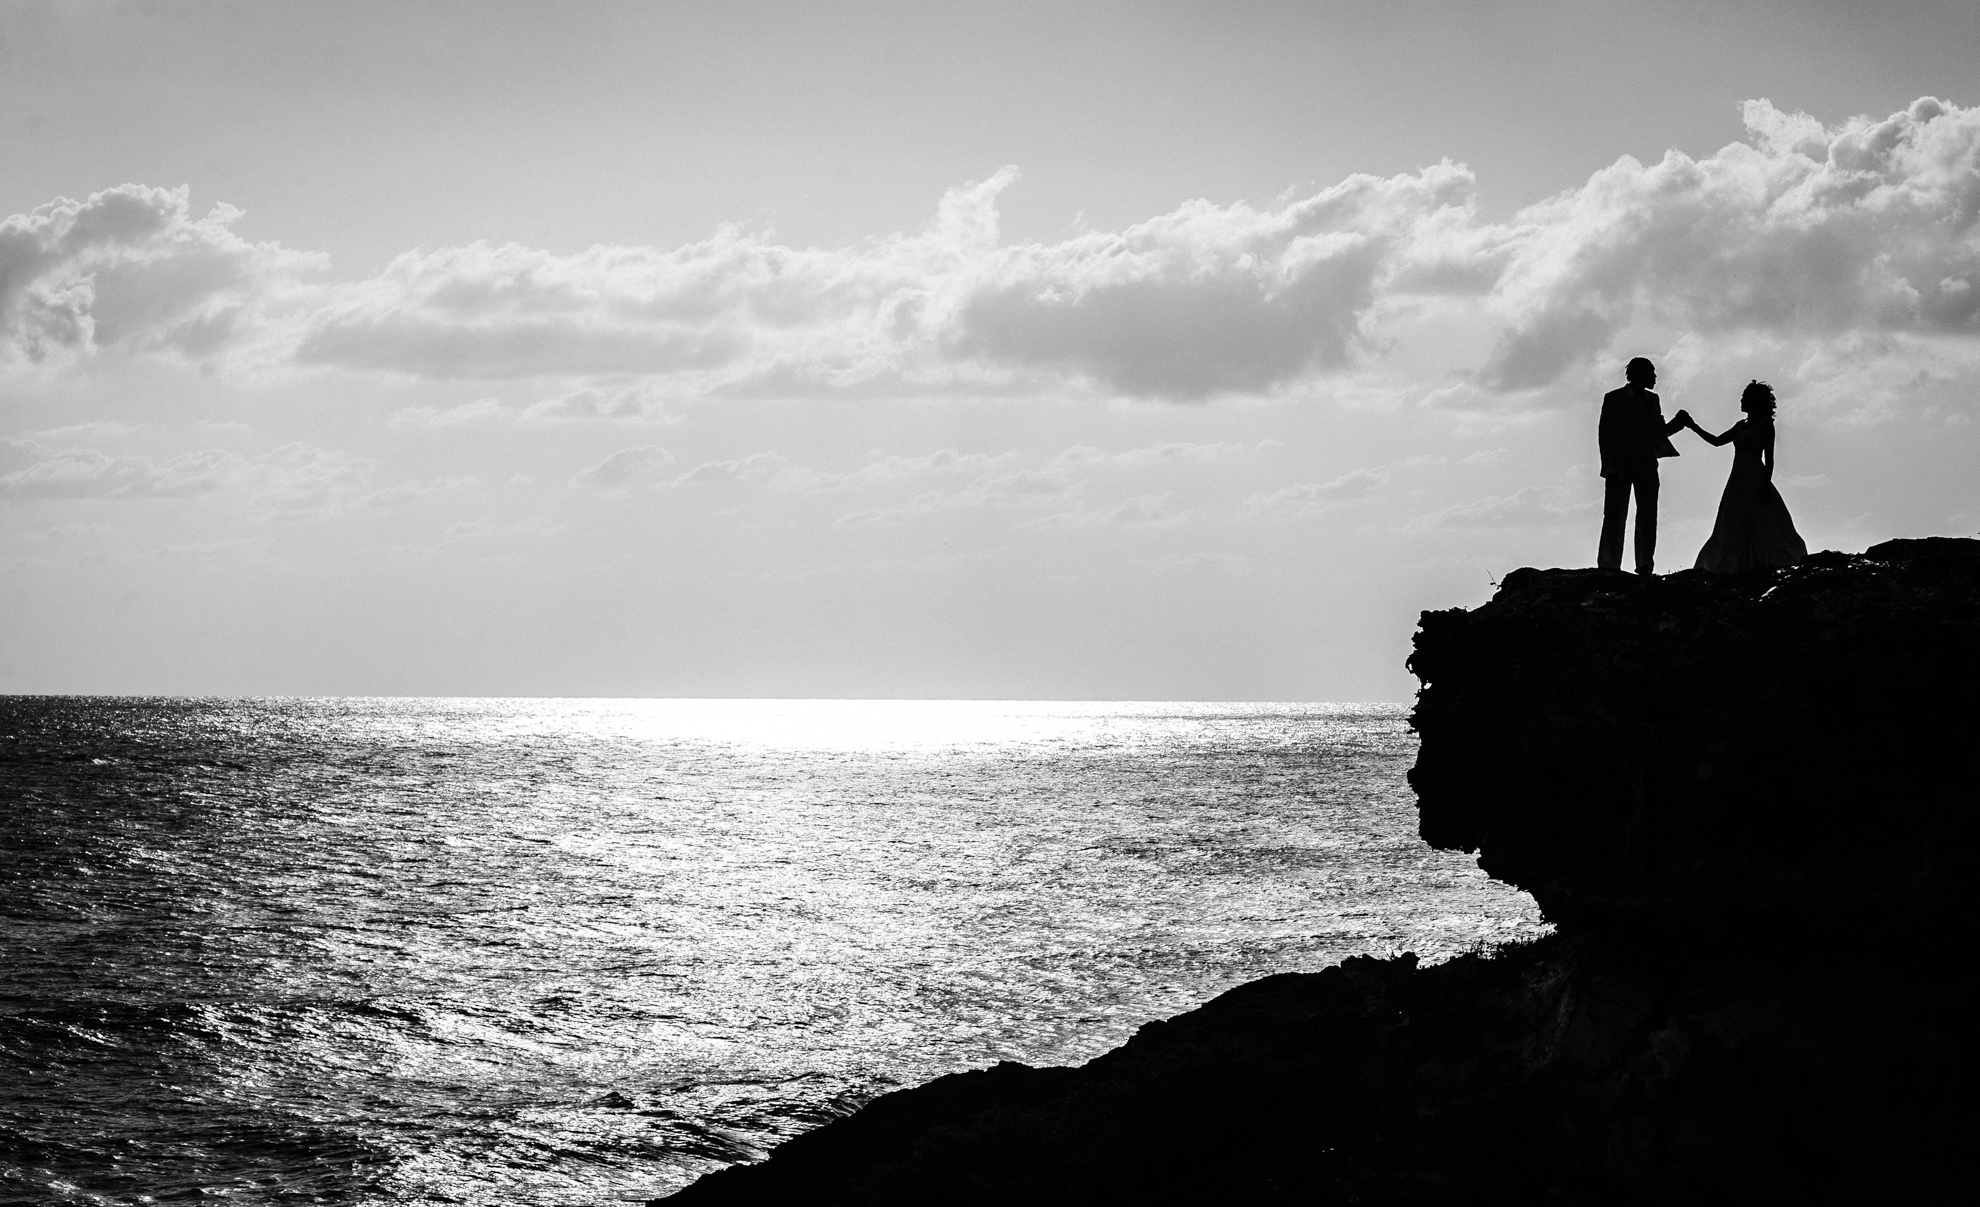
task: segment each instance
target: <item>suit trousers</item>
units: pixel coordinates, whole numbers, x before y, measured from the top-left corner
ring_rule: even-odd
[[[1636,572],[1647,575],[1653,572],[1660,481],[1656,457],[1646,457],[1632,460],[1613,470],[1605,479],[1604,509],[1597,566],[1608,569],[1621,569],[1625,526],[1630,496],[1634,492],[1636,504],[1635,549]]]

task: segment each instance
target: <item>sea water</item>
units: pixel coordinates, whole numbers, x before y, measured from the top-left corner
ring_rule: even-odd
[[[1264,704],[405,699],[0,699],[0,1202],[259,1202],[571,1204],[645,1200],[829,1120],[888,1090],[1000,1060],[1076,1064],[1247,979],[1405,949],[1433,958],[1540,932],[1532,900],[1420,841],[1405,773],[1415,749],[1401,707]]]

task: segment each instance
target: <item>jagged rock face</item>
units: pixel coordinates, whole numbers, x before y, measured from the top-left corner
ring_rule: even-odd
[[[1852,933],[1894,928],[1928,946],[1963,924],[1980,713],[1980,540],[1889,541],[1857,556],[1825,552],[1796,567],[1723,576],[1693,571],[1656,579],[1595,570],[1516,570],[1482,608],[1424,613],[1410,667],[1424,682],[1412,722],[1423,741],[1411,782],[1419,796],[1422,835],[1434,846],[1478,852],[1485,871],[1533,893],[1550,919],[1574,931],[1753,944],[1787,955],[1797,935],[1832,943],[1839,923]]]

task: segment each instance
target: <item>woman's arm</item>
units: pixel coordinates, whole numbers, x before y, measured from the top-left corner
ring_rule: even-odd
[[[1761,459],[1763,470],[1763,481],[1770,481],[1774,469],[1775,427],[1769,422],[1764,431],[1762,440]]]
[[[1696,424],[1695,420],[1688,424],[1696,434],[1713,446],[1721,446],[1732,440],[1739,429],[1739,423],[1728,429],[1722,434],[1715,436],[1707,432]]]

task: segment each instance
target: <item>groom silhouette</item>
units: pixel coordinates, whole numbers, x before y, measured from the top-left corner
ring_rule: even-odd
[[[1668,438],[1687,423],[1688,415],[1682,409],[1668,423],[1663,417],[1659,396],[1651,391],[1657,380],[1654,366],[1647,358],[1637,357],[1627,363],[1625,386],[1605,394],[1598,429],[1601,473],[1605,480],[1604,507],[1597,566],[1607,569],[1621,569],[1625,523],[1632,489],[1636,500],[1635,556],[1637,574],[1653,574],[1659,486],[1658,458],[1680,455]]]

